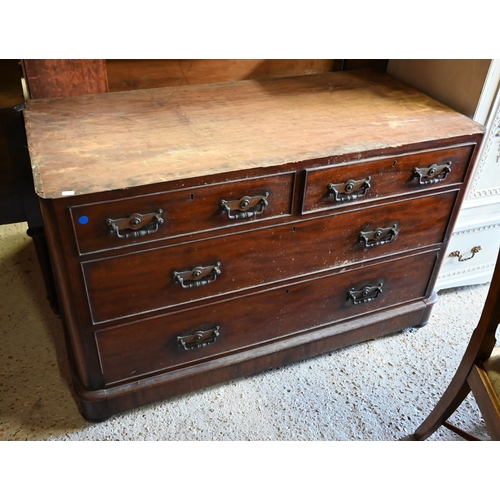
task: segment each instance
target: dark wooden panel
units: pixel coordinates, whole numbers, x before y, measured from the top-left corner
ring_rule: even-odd
[[[108,89],[105,60],[91,59],[87,60],[53,59],[27,59],[23,61],[25,74],[31,99],[40,99],[75,96],[108,92]]]
[[[0,116],[0,224],[6,224],[24,221],[26,217],[19,187],[19,181],[15,172],[12,159],[10,152],[4,125]]]
[[[104,379],[107,384],[161,370],[172,369],[184,364],[237,349],[253,347],[260,343],[291,335],[297,332],[337,322],[347,318],[360,315],[424,296],[427,289],[428,279],[437,255],[433,252],[372,266],[316,280],[309,281],[215,304],[172,315],[96,332],[96,336],[103,370]],[[220,336],[216,342],[203,348],[187,351],[177,345],[177,336],[214,328],[220,325]],[[375,300],[361,304],[354,304],[349,298],[349,291],[378,283],[383,283],[383,291]]]
[[[221,297],[230,293],[294,278],[338,267],[345,267],[354,263],[421,247],[442,243],[457,191],[453,191],[441,195],[424,197],[357,211],[254,231],[215,238],[84,263],[89,300],[95,321],[99,322],[180,305],[187,305],[212,297]],[[221,274],[214,281],[206,285],[185,289],[175,282],[173,273],[189,270],[197,266],[212,266],[219,262]],[[397,224],[399,233],[392,243],[367,248],[360,239],[360,231],[367,231]]]
[[[463,182],[470,159],[474,151],[475,145],[395,156],[390,156],[372,161],[343,164],[307,169],[307,176],[303,207],[303,213],[343,208],[347,205],[356,205],[371,202],[375,199],[398,195],[405,193],[413,193],[426,191],[430,189]],[[347,201],[336,201],[336,197],[329,194],[328,186],[331,182],[336,185],[345,183],[352,179],[357,181],[369,178],[370,187],[366,190],[366,194]],[[440,182],[421,185],[418,179],[413,177],[413,168],[427,168],[433,165],[441,165],[451,161],[451,172]],[[359,193],[365,193],[363,188]]]
[[[194,233],[200,233],[215,229],[238,227],[268,219],[290,215],[292,208],[292,195],[294,184],[294,173],[284,174],[230,182],[157,193],[147,196],[133,196],[112,202],[87,204],[71,207],[71,213],[80,251],[84,253],[134,245]],[[145,214],[155,212],[162,208],[164,221],[156,232],[144,236],[119,238],[116,233],[110,233],[109,227],[106,223],[107,219],[127,218],[134,213]],[[256,197],[268,193],[267,206],[261,214],[248,219],[229,219],[227,213],[222,213],[220,200],[228,201],[248,196]],[[131,233],[126,230],[122,234],[126,235]],[[83,216],[84,223],[79,222]]]
[[[271,369],[319,355],[342,347],[369,340],[413,326],[424,325],[427,321],[437,297],[434,294],[430,300],[422,300],[356,318],[350,321],[337,323],[329,327],[311,331],[305,334],[286,338],[251,349],[229,354],[223,357],[213,359],[178,370],[159,373],[141,381],[132,380],[127,383],[118,384],[103,390],[86,390],[76,378],[73,383],[76,396],[76,401],[83,416],[90,421],[102,421],[117,413],[160,401]]]
[[[5,224],[26,221],[25,208],[23,204],[21,176],[18,165],[16,165],[16,154],[15,149],[18,145],[13,142],[15,137],[24,134],[24,125],[22,119],[15,115],[21,112],[16,110],[22,107],[24,103],[21,82],[22,73],[18,60],[8,60],[2,59],[0,63],[0,224]]]
[[[19,60],[0,60],[0,224],[6,224],[27,221],[28,225],[28,235],[32,237],[37,254],[47,291],[47,297],[54,311],[58,311],[57,297],[48,252],[38,198],[35,192],[25,130],[25,124],[22,112],[24,105],[24,99],[22,83],[22,72]]]
[[[390,60],[384,59],[344,59],[341,66],[343,71],[346,71],[370,68],[385,72],[387,68],[388,62]]]
[[[201,59],[179,60],[163,60],[159,59],[151,60],[138,59],[128,60],[106,60],[109,91],[117,91],[154,88],[170,86],[201,84],[273,77],[280,77],[320,73],[331,71],[336,67],[334,60],[259,60],[249,59],[237,60],[231,59],[213,60]]]
[[[24,97],[21,82],[22,72],[19,60],[11,59],[0,59],[0,114],[13,109],[24,103]]]

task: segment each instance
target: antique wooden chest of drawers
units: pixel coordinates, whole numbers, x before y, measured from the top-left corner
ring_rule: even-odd
[[[40,200],[58,289],[78,404],[85,418],[98,421],[120,412],[409,327],[426,324],[435,299],[434,284],[483,133],[481,126],[382,73],[362,71],[136,91],[30,101],[24,113],[35,184]]]

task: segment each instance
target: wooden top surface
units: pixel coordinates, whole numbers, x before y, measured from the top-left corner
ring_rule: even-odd
[[[36,190],[42,198],[57,198],[71,194],[77,195],[238,170],[297,162],[303,160],[387,148],[457,136],[467,136],[483,132],[483,127],[384,74],[366,71],[332,73],[277,79],[163,88],[29,101],[24,112]]]

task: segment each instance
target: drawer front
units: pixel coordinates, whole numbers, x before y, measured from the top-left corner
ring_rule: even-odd
[[[448,245],[439,276],[438,286],[461,286],[465,284],[482,283],[490,281],[498,255],[498,250],[500,243],[500,221],[498,217],[482,220],[479,215],[475,220],[475,226],[459,228],[452,236]]]
[[[378,160],[307,169],[305,190],[302,211],[304,213],[335,209],[351,204],[365,203],[374,199],[422,191],[433,187],[463,182],[466,170],[474,148],[473,144],[462,147],[387,157]]]
[[[436,259],[436,252],[427,252],[414,256],[396,259],[382,264],[365,266],[354,270],[277,288],[261,293],[234,298],[211,305],[191,308],[185,311],[153,318],[95,332],[104,380],[108,384],[178,367],[250,347],[310,329],[330,324],[367,313],[424,297],[427,291],[428,280]]]
[[[197,187],[122,199],[114,201],[73,206],[70,209],[74,230],[80,253],[86,253],[132,245],[189,234],[245,224],[252,222],[291,214],[294,177],[293,173],[269,176]]]
[[[83,264],[89,300],[95,323],[197,301],[225,294],[350,264],[359,261],[441,243],[457,193],[457,191],[407,200],[389,204],[252,231],[248,233],[228,235],[196,242],[140,252],[113,258],[96,260]],[[376,232],[383,233],[377,238]]]

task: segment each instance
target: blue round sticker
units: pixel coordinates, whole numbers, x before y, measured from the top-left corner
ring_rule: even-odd
[[[80,216],[78,220],[80,224],[84,225],[88,223],[89,220],[87,216]]]

